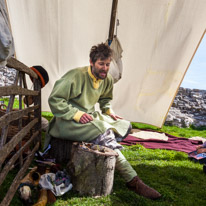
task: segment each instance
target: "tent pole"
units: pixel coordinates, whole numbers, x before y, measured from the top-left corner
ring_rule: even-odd
[[[114,33],[115,24],[117,9],[118,0],[113,0],[111,14],[110,23],[109,34],[108,39],[109,45],[110,45],[113,39]]]

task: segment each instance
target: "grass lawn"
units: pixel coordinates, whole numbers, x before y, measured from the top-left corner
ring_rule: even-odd
[[[60,197],[58,197],[56,202],[51,205],[58,206],[78,205],[85,206],[93,205],[96,206],[130,206],[137,205],[150,206],[154,205],[159,206],[188,206],[196,205],[201,206],[206,205],[206,183],[205,185],[206,175],[203,171],[203,165],[188,160],[188,156],[186,153],[167,150],[151,149],[147,149],[140,145],[136,145],[134,146],[124,146],[124,150],[122,152],[145,183],[159,191],[162,195],[161,199],[154,201],[145,198],[137,195],[126,188],[125,183],[121,176],[116,171],[115,174],[113,190],[112,194],[105,197],[96,198],[79,196],[77,192],[71,191]],[[176,136],[183,137],[201,136],[206,138],[206,128],[197,129],[193,128],[181,128],[169,126],[165,126],[161,129],[142,124],[133,123],[133,128],[147,128],[168,133]],[[16,194],[11,204],[13,206],[23,205]],[[5,187],[0,187],[0,196],[3,197],[5,192]],[[48,119],[52,117],[50,113],[43,113],[42,115]],[[8,180],[7,185],[13,180]]]

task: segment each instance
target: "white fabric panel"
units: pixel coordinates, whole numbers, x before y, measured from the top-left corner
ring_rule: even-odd
[[[123,50],[123,62],[124,68],[122,78],[115,86],[115,97],[113,104],[115,112],[131,121],[146,123],[160,127],[164,122],[165,115],[166,115],[184,75],[188,65],[203,34],[206,27],[206,1],[202,0],[198,1],[194,0],[146,0],[126,1],[120,0],[118,10],[118,16],[120,20],[120,27],[118,30],[118,34]]]
[[[165,117],[197,46],[206,28],[206,0],[131,0],[127,1],[123,0],[119,0],[118,7],[118,17],[120,21],[120,25],[118,28],[118,37],[124,50],[122,59],[124,67],[122,79],[115,84],[113,105],[116,113],[131,121],[146,123],[161,127]],[[53,0],[7,0],[15,45],[17,58],[29,66],[40,64],[49,71],[50,81],[42,91],[43,101],[43,110],[48,110],[47,100],[55,81],[67,71],[73,68],[89,64],[89,51],[92,45],[106,41],[108,35],[112,1],[104,0],[99,1],[93,0],[63,0],[59,1]]]
[[[29,66],[37,65],[41,65],[48,71],[50,80],[48,84],[42,89],[42,111],[49,111],[50,109],[48,105],[48,97],[56,80],[69,70],[81,66],[89,65],[89,51],[94,44],[105,42],[108,36],[112,2],[106,0],[102,0],[97,3],[93,0],[63,0],[59,1],[55,0],[7,0],[8,7],[16,51],[16,58]]]

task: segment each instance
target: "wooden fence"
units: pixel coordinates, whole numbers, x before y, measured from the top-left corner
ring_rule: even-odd
[[[5,206],[9,205],[20,183],[20,181],[24,176],[30,164],[34,157],[35,153],[39,148],[41,141],[41,86],[37,74],[25,65],[14,58],[10,58],[7,62],[7,67],[16,69],[16,75],[15,80],[13,85],[0,87],[0,97],[9,96],[9,101],[6,109],[1,109],[0,116],[0,184],[0,188],[10,171],[15,167],[19,167],[18,173],[16,175],[1,203],[0,202],[0,206]],[[32,80],[33,78],[33,90],[27,89],[26,75],[29,75]],[[29,106],[24,107],[22,103],[23,97],[27,103],[28,98],[32,98],[34,103]],[[18,97],[19,101],[19,109],[13,109],[15,97]]]

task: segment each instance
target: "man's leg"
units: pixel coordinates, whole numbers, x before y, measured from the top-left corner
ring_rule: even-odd
[[[135,192],[139,195],[143,196],[150,199],[156,199],[161,197],[161,194],[152,188],[151,188],[145,184],[143,182],[137,175],[136,171],[134,170],[130,164],[126,159],[119,149],[115,149],[119,156],[117,157],[116,164],[116,168],[120,173],[123,177],[127,183],[126,182],[127,187]]]
[[[137,177],[137,174],[135,170],[134,170],[130,164],[126,159],[119,149],[115,149],[114,152],[115,150],[118,154],[118,156],[116,162],[116,168],[119,172],[126,182],[128,182],[132,180],[136,175]]]
[[[156,199],[160,197],[162,195],[156,191],[143,183],[141,179],[138,177],[136,172],[132,167],[118,148],[119,148],[119,145],[122,149],[122,146],[118,144],[117,143],[115,137],[115,136],[112,130],[107,130],[106,132],[99,136],[91,142],[95,144],[99,144],[100,145],[109,147],[115,150],[118,154],[118,156],[116,162],[116,168],[120,173],[123,177],[127,183],[127,187],[132,190],[138,194],[147,198],[154,199]],[[131,127],[130,126],[127,133],[129,133],[131,129]]]

